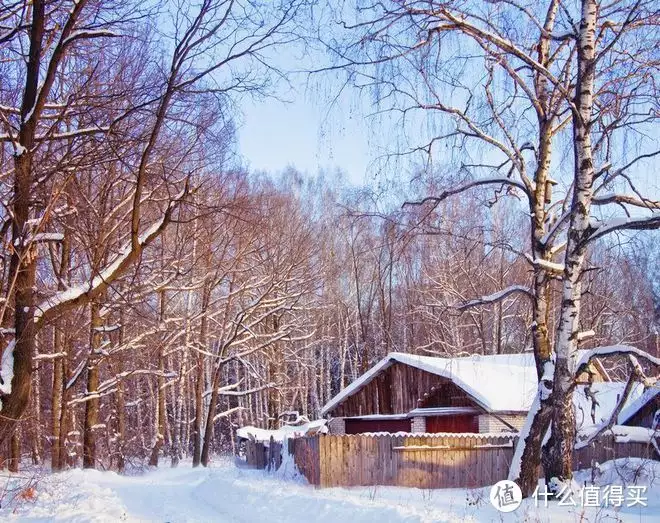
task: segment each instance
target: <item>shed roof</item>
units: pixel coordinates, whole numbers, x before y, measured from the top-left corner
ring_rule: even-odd
[[[537,379],[533,356],[531,353],[496,355],[478,355],[456,358],[445,358],[422,356],[400,353],[390,353],[373,367],[340,392],[323,407],[321,414],[325,415],[347,398],[359,390],[381,372],[397,362],[408,365],[451,380],[473,398],[477,404],[489,412],[524,412],[528,410],[537,389]]]

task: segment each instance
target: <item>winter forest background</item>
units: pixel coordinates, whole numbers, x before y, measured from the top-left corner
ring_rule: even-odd
[[[353,12],[353,3],[227,1],[155,2],[64,1],[4,2],[0,10],[0,140],[1,329],[3,417],[25,407],[20,423],[0,426],[5,458],[50,461],[54,469],[84,465],[108,470],[187,457],[206,464],[213,453],[233,451],[235,427],[247,424],[273,428],[292,410],[312,420],[326,401],[390,351],[440,356],[531,351],[538,322],[527,289],[543,289],[549,343],[554,345],[561,314],[563,243],[539,245],[537,234],[559,235],[574,192],[574,145],[569,92],[575,89],[577,44],[570,36],[586,2],[447,2],[385,2]],[[599,192],[591,216],[614,221],[607,234],[593,234],[581,279],[580,348],[627,344],[660,356],[660,254],[655,231],[635,231],[657,225],[658,76],[657,3],[616,1],[603,6],[597,24],[599,54],[591,126]],[[249,171],[235,146],[241,107],[272,94],[275,82],[304,82],[329,108],[348,89],[370,102],[369,123],[377,140],[391,147],[374,162],[368,183],[357,186],[341,171],[301,172],[292,167],[281,172]],[[300,53],[296,75],[281,64],[282,52]],[[525,52],[507,51],[503,37]],[[640,211],[656,221],[635,221]],[[554,27],[539,30],[552,14]]]

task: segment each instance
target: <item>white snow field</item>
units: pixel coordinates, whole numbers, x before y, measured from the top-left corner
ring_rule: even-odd
[[[388,487],[370,487],[319,489],[305,484],[299,479],[236,467],[231,460],[224,460],[207,469],[193,469],[186,463],[175,469],[165,467],[137,476],[121,476],[115,473],[89,470],[73,470],[56,474],[32,472],[15,474],[1,473],[0,482],[2,501],[0,521],[56,521],[79,522],[152,521],[161,522],[253,522],[257,523],[304,522],[376,523],[399,522],[494,521],[559,522],[624,521],[647,522],[660,521],[660,462],[644,463],[644,471],[640,476],[636,460],[629,464],[625,476],[628,481],[636,474],[638,485],[648,485],[648,506],[611,508],[559,506],[555,503],[546,508],[534,506],[533,500],[527,500],[513,513],[499,513],[489,502],[489,489],[460,489],[428,490]],[[608,462],[595,484],[626,484],[615,471],[626,467],[619,462]],[[584,481],[591,477],[591,471],[578,473],[578,481]]]

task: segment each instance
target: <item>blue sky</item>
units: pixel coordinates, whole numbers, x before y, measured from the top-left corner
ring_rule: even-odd
[[[370,165],[375,155],[372,136],[364,116],[359,110],[351,107],[352,103],[346,98],[329,108],[324,96],[306,89],[302,86],[292,89],[280,87],[277,98],[267,98],[259,101],[245,99],[241,105],[243,116],[238,132],[239,152],[250,169],[277,172],[288,166],[292,166],[313,176],[321,169],[334,169],[339,168],[345,172],[348,180],[357,184],[365,182],[374,175]]]

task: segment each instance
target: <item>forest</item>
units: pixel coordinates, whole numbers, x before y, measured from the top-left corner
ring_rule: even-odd
[[[390,351],[440,356],[534,352],[541,390],[517,458],[539,464],[547,426],[554,426],[542,463],[555,476],[571,476],[565,445],[575,431],[568,401],[576,349],[621,346],[612,368],[625,377],[627,346],[660,357],[660,253],[655,229],[660,227],[660,194],[657,181],[660,46],[658,2],[648,0],[447,1],[319,2],[308,0],[221,0],[135,2],[127,0],[5,0],[0,7],[0,347],[0,443],[6,467],[46,463],[54,470],[81,467],[123,472],[129,467],[176,465],[184,459],[206,467],[215,455],[234,452],[236,428],[247,424],[274,429],[291,413],[314,420],[328,400]],[[301,47],[314,58],[302,76],[316,83],[360,94],[371,106],[368,122],[389,145],[374,174],[357,184],[339,169],[253,171],[237,149],[241,106],[256,97],[267,98],[274,79],[292,75],[275,57]],[[531,484],[519,468],[521,485]]]

